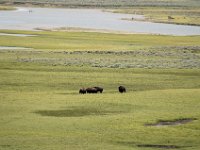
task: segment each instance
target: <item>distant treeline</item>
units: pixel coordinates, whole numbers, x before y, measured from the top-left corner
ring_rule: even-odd
[[[178,7],[199,7],[200,5],[200,1],[198,0],[183,0],[179,1],[163,0],[100,0],[102,1],[96,0],[8,0],[0,0],[0,4],[9,5],[32,5],[50,7],[54,7],[52,6],[61,7],[125,7],[144,6],[159,6]]]

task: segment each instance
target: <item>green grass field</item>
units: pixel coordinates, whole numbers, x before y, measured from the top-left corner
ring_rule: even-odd
[[[32,48],[37,49],[54,50],[68,50],[66,51],[75,50],[85,51],[90,50],[96,50],[100,51],[104,50],[109,51],[116,50],[114,51],[125,50],[135,50],[148,48],[169,47],[193,46],[199,46],[200,36],[176,36],[154,35],[120,34],[103,33],[99,33],[95,32],[94,33],[86,32],[59,32],[37,31],[16,31],[12,30],[10,31],[4,30],[0,30],[1,33],[20,34],[28,34],[37,35],[39,36],[26,37],[4,36],[0,36],[0,46],[14,46]]]
[[[49,32],[13,31],[1,30],[1,32],[9,33],[37,34],[39,36],[31,37],[26,37],[0,36],[0,46],[16,46],[34,48],[32,49],[0,49],[0,149],[7,150],[15,149],[24,150],[43,149],[92,150],[96,149],[111,150],[148,150],[163,149],[200,150],[200,98],[200,69],[199,36],[188,36],[184,37],[174,36],[144,35],[128,35],[118,34],[67,32]],[[191,118],[195,120],[185,124],[168,126],[146,126],[146,124],[153,124],[161,120],[170,120],[183,119],[186,118]],[[90,87],[93,86],[102,86],[105,91],[101,94],[89,94],[81,95],[77,93],[81,87]],[[127,93],[120,94],[117,89],[119,85],[124,85],[127,89]],[[190,68],[186,65],[191,63]],[[145,62],[151,66],[145,65]]]

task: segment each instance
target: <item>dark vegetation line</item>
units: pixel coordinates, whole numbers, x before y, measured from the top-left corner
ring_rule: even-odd
[[[181,146],[171,145],[163,145],[149,144],[141,144],[137,145],[138,147],[149,148],[153,148],[166,149],[176,149],[183,148]]]
[[[161,21],[155,20],[147,20],[147,22],[161,23],[170,24],[179,25],[183,25],[196,26],[200,26],[199,24],[191,23],[186,23],[172,22]],[[134,20],[139,21],[137,19]],[[146,22],[145,19],[144,22]]]
[[[155,123],[148,123],[144,125],[146,126],[164,126],[179,125],[189,123],[195,120],[198,120],[195,118],[179,118],[181,119],[167,120],[159,120]]]
[[[73,7],[71,8],[81,7],[90,8],[88,7],[111,8],[116,8],[135,7],[139,7],[137,6],[143,7],[148,6],[155,7],[159,6],[172,7],[190,7],[188,6],[196,7],[200,6],[200,2],[199,4],[198,1],[194,1],[194,0],[189,2],[185,1],[186,2],[179,2],[161,1],[153,1],[153,0],[148,2],[144,1],[128,0],[124,1],[124,0],[113,1],[107,0],[100,1],[96,0],[81,0],[83,1],[77,0],[79,1],[59,0],[55,1],[51,0],[46,1],[44,0],[37,1],[25,0],[14,0],[8,1],[4,0],[0,0],[0,4],[9,5],[19,5],[25,6],[29,5],[45,7]]]

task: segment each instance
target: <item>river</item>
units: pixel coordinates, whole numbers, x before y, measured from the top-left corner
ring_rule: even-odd
[[[0,29],[8,29],[33,30],[36,28],[48,28],[71,27],[93,29],[109,30],[116,31],[134,33],[148,33],[152,34],[173,35],[200,35],[200,27],[195,26],[177,25],[171,24],[157,23],[137,21],[132,21],[124,20],[124,18],[130,19],[134,17],[135,18],[141,18],[144,16],[138,15],[122,14],[116,13],[106,12],[99,9],[72,9],[50,8],[40,8],[20,7],[14,11],[0,11]]]

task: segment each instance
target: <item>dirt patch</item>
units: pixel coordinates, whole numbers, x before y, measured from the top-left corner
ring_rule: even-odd
[[[160,120],[155,123],[150,123],[144,125],[146,126],[167,126],[180,125],[185,124],[191,122],[198,119],[194,118],[180,118],[182,119],[168,120]]]
[[[177,149],[182,148],[180,146],[172,145],[156,145],[152,144],[154,145],[148,144],[141,144],[136,146],[139,146],[137,147],[150,148],[154,148],[167,149]]]

